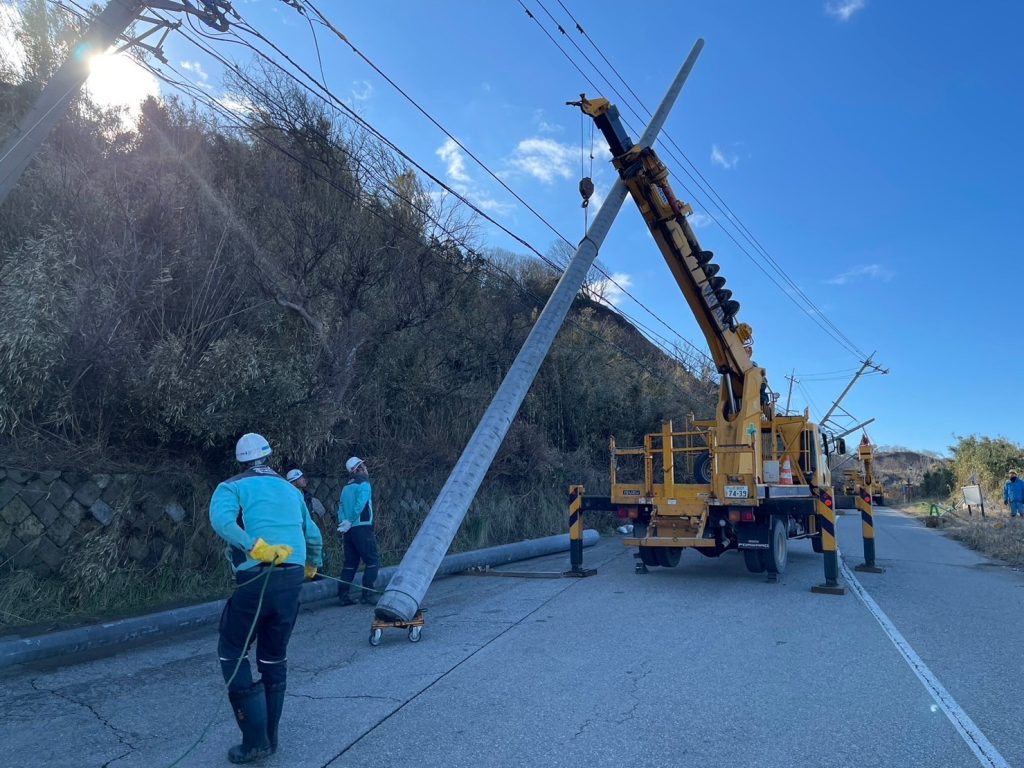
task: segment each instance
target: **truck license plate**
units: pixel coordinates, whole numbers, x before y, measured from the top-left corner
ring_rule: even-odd
[[[747,498],[749,494],[748,486],[743,485],[725,485],[725,494],[726,498]]]

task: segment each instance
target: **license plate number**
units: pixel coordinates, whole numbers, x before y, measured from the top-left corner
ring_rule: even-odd
[[[725,488],[725,494],[726,498],[747,498],[749,494],[749,490],[747,486],[743,485],[727,485]]]

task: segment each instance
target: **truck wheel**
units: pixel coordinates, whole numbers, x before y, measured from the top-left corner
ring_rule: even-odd
[[[656,549],[659,566],[671,568],[677,566],[681,559],[682,549],[677,547],[657,547]]]
[[[641,546],[639,548],[639,554],[641,562],[646,566],[651,567],[660,566],[661,564],[657,554],[657,548],[653,547]]]
[[[785,523],[779,518],[774,518],[772,525],[769,540],[770,546],[768,550],[763,552],[765,568],[770,574],[782,574],[785,570],[788,557],[788,537]]]
[[[757,574],[765,571],[766,567],[762,558],[762,551],[754,549],[743,550],[744,560],[747,570],[751,573]]]
[[[710,484],[712,481],[712,462],[710,454],[705,452],[698,455],[694,463],[694,474],[696,482],[700,484]]]

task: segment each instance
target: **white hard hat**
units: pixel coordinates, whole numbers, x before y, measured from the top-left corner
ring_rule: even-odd
[[[364,463],[363,460],[357,457],[353,456],[346,461],[346,470],[351,473],[359,466]]]
[[[286,481],[293,482],[299,478],[303,477],[303,472],[299,469],[293,469],[288,471],[286,475]]]
[[[263,436],[253,433],[247,433],[240,438],[236,445],[236,458],[238,462],[245,463],[250,462],[271,455],[272,451],[268,442]]]

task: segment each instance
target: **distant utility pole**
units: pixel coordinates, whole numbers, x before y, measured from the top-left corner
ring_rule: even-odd
[[[788,417],[790,407],[792,391],[793,391],[793,386],[795,382],[795,369],[793,369],[790,376],[786,377],[789,382],[785,412]]]
[[[202,8],[193,6],[190,0],[110,0],[106,7],[97,15],[71,50],[69,57],[46,85],[33,107],[21,120],[0,151],[0,206],[5,201],[43,142],[66,113],[68,107],[90,74],[90,65],[93,58],[106,52],[135,20],[150,22],[156,26],[143,34],[128,40],[128,45],[138,44],[156,29],[169,26],[165,20],[141,16],[145,8],[192,14],[208,25],[223,32],[228,28],[225,13],[233,13],[229,2],[202,1]],[[142,46],[160,56],[158,47]]]
[[[883,374],[889,374],[888,369],[882,369],[873,362],[873,353],[863,362],[861,367],[821,420],[820,422],[823,426],[835,411],[856,382],[865,371],[870,368]]]
[[[386,589],[375,610],[383,618],[408,621],[413,618],[476,493],[572,304],[627,194],[626,188],[621,179],[617,179],[488,407]],[[674,80],[637,146],[652,147],[703,46],[703,40],[698,40]]]

